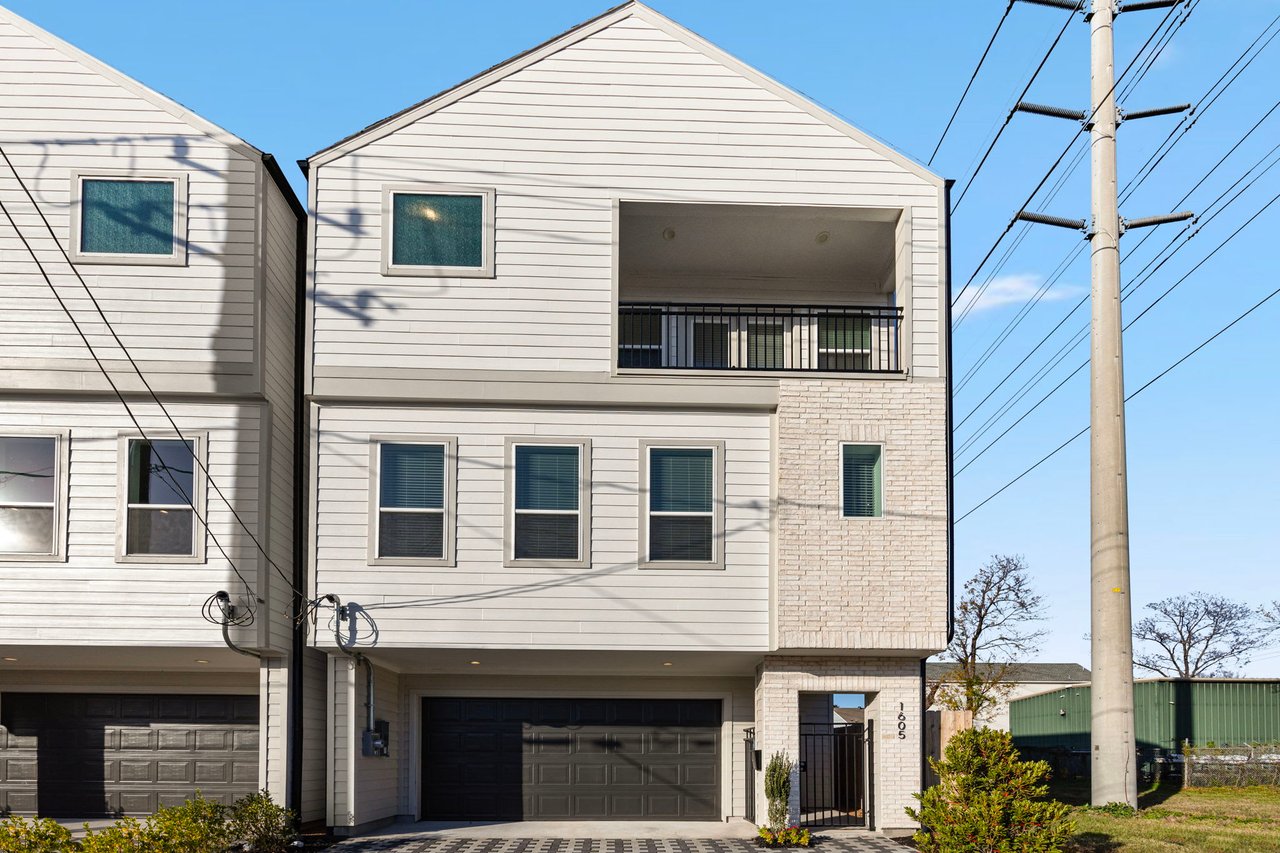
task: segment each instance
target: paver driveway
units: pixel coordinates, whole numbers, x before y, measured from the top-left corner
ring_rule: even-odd
[[[581,839],[456,838],[431,836],[425,834],[348,840],[329,848],[330,853],[474,853],[760,853],[760,849],[753,840],[737,839]],[[818,838],[816,846],[819,853],[904,853],[905,848],[881,836],[841,834]]]

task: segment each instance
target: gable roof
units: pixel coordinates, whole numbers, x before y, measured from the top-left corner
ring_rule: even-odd
[[[305,217],[305,212],[274,157],[194,112],[176,101],[156,91],[8,9],[0,5],[0,20],[9,23],[28,35],[123,88],[138,97],[211,138],[249,158],[262,161],[268,174],[277,185],[296,214]]]
[[[1014,683],[1072,683],[1089,681],[1091,674],[1087,668],[1075,663],[1014,663],[1008,665],[1009,669],[1005,680]],[[957,664],[949,661],[931,661],[926,663],[926,679],[934,681],[941,680],[956,669]],[[1004,664],[992,663],[979,666],[984,672]]]
[[[644,21],[691,48],[734,71],[915,175],[939,187],[943,185],[943,179],[925,167],[865,132],[855,127],[791,88],[787,87],[637,0],[629,0],[543,43],[486,70],[446,90],[383,119],[312,154],[305,162],[311,167],[319,166],[384,137],[440,109],[464,98],[623,20],[633,17]]]

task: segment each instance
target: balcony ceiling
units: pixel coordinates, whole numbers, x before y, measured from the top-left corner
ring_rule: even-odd
[[[892,272],[897,211],[872,209],[699,204],[622,203],[620,230],[620,266],[623,277],[756,278],[844,281],[868,289],[883,287]]]

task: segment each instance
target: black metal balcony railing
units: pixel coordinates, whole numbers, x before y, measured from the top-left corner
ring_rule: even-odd
[[[900,373],[900,337],[903,314],[901,307],[740,305],[623,302],[619,307],[618,342],[618,368],[875,373]]]

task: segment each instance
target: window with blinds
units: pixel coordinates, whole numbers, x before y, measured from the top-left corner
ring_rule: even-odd
[[[125,554],[144,556],[195,556],[196,506],[198,502],[198,490],[203,488],[203,478],[198,470],[195,441],[175,439],[129,439],[127,446],[127,481]]]
[[[842,515],[846,517],[882,517],[882,449],[880,445],[844,444],[842,450],[841,487]]]
[[[384,443],[378,447],[378,498],[376,544],[376,556],[380,558],[414,558],[444,560],[447,553],[446,505],[447,449],[444,443]]]
[[[580,500],[582,468],[582,449],[580,445],[518,444],[514,446],[513,553],[514,560],[559,560],[576,561],[582,559],[582,522]]]
[[[650,447],[648,463],[648,559],[652,562],[714,562],[714,522],[715,470],[713,449],[692,447]]]

